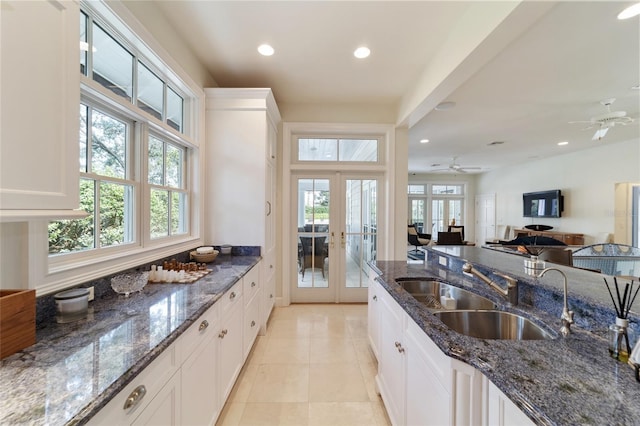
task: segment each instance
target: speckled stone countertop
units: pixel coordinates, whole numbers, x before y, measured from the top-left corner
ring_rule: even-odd
[[[89,419],[165,349],[261,259],[257,256],[220,256],[207,267],[213,271],[193,284],[148,284],[141,292],[126,298],[115,293],[90,302],[90,311],[86,319],[66,324],[57,324],[54,320],[44,328],[39,327],[36,344],[2,360],[0,371],[0,424],[7,425],[25,424],[42,425],[82,424]]]
[[[534,279],[525,274],[521,257],[475,247],[436,247],[427,249],[427,262],[409,264],[405,261],[377,261],[371,265],[382,275],[378,280],[384,287],[446,355],[476,367],[538,425],[640,425],[640,384],[636,381],[632,367],[609,356],[607,343],[602,330],[614,321],[611,301],[601,298],[601,292],[606,290],[600,274],[567,268],[559,267],[569,277],[570,309],[576,307],[576,320],[583,314],[591,314],[587,320],[577,321],[568,337],[564,338],[559,335],[559,318],[562,307],[562,275],[551,271],[542,278]],[[517,341],[479,339],[462,335],[452,331],[398,285],[395,279],[434,277],[460,287],[467,288],[496,302],[498,308],[528,317],[554,335],[554,339]],[[470,261],[475,267],[491,277],[492,271],[501,271],[518,278],[520,285],[520,302],[518,306],[509,306],[502,297],[481,281],[461,273],[461,267],[465,260]],[[446,266],[439,265],[441,255],[447,258]]]

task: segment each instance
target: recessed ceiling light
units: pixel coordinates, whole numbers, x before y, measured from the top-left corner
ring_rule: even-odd
[[[425,144],[429,142],[429,139],[421,139],[420,142],[421,144]]]
[[[275,51],[273,47],[267,44],[262,44],[257,49],[260,54],[264,56],[271,56],[273,55]]]
[[[557,145],[560,146],[564,146],[569,144],[569,142],[567,141],[560,141],[562,142],[558,142]]]
[[[445,101],[447,102],[442,102],[438,104],[435,108],[435,110],[441,111],[450,109],[454,107],[455,107],[456,103],[451,101]]]
[[[353,53],[355,57],[360,59],[367,58],[370,54],[370,49],[366,47],[362,46],[363,47],[358,47]]]
[[[628,19],[634,17],[638,15],[640,15],[640,2],[635,4],[628,7],[618,14],[617,18],[620,20]]]

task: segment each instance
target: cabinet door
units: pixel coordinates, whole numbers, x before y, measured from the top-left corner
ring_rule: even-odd
[[[0,26],[2,55],[1,96],[2,125],[0,129],[0,203],[3,219],[8,211],[18,209],[38,210],[75,209],[79,208],[79,135],[80,70],[78,49],[79,37],[79,7],[77,1],[3,1]]]
[[[259,289],[257,293],[246,306],[244,312],[244,325],[243,348],[243,360],[246,360],[249,353],[257,336],[260,325],[260,303],[262,299],[262,289]]]
[[[218,397],[217,374],[216,360],[217,362],[218,341],[214,324],[210,324],[200,331],[202,341],[195,349],[182,365],[181,374],[181,384],[186,396],[182,398],[182,425],[210,425],[214,423],[219,414],[221,408]]]
[[[380,318],[379,307],[380,301],[378,293],[380,292],[380,285],[374,279],[373,272],[370,272],[368,295],[368,329],[369,343],[376,359],[379,359],[378,351],[379,341],[379,331],[380,323],[379,316]]]
[[[380,333],[378,375],[377,379],[380,392],[392,424],[400,425],[405,423],[405,396],[404,392],[405,386],[405,360],[403,336],[403,326],[404,312],[385,290],[379,293],[380,307]]]
[[[144,425],[157,426],[165,426],[163,425],[173,426],[182,424],[181,417],[180,397],[181,395],[180,382],[179,378],[180,374],[176,373],[165,385],[158,393],[148,405],[132,423],[132,426],[140,426]]]
[[[493,426],[525,426],[534,425],[534,422],[530,419],[508,398],[491,382],[485,378],[488,383],[487,389],[488,389],[487,407],[484,408],[487,410],[487,424]]]
[[[416,327],[409,327],[405,336],[406,342],[406,348],[405,352],[407,373],[406,382],[406,425],[433,426],[451,425],[451,396],[449,392],[440,382],[438,375],[434,370],[432,358],[429,354],[429,349],[425,344],[425,339],[428,339],[422,330]],[[449,368],[446,363],[442,368]]]
[[[218,362],[218,373],[219,387],[218,387],[220,406],[223,406],[231,390],[243,364],[243,304],[236,304],[231,310],[227,311],[225,315],[221,319],[222,323],[217,338],[219,339]]]

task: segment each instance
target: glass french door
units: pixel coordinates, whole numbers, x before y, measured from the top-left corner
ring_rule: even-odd
[[[377,216],[378,208],[378,179],[332,173],[331,174],[305,175],[295,176],[292,197],[292,217],[296,217],[295,230],[291,243],[296,254],[294,261],[295,272],[290,275],[294,278],[291,283],[291,301],[300,303],[329,302],[367,302],[367,262],[376,258],[378,226]]]

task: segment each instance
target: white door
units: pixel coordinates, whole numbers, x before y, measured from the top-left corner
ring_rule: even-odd
[[[349,176],[338,173],[317,173],[312,175],[306,174],[295,175],[292,196],[292,217],[297,219],[291,224],[293,237],[291,242],[292,252],[297,257],[292,261],[295,272],[290,275],[296,278],[291,281],[291,301],[295,303],[331,302],[366,302],[368,285],[367,262],[376,258],[378,226],[377,218],[378,206],[378,177]]]
[[[476,241],[475,239],[476,244],[481,245],[485,243],[485,241],[496,238],[496,223],[495,200],[495,194],[476,195],[476,206],[475,210],[476,218]]]

